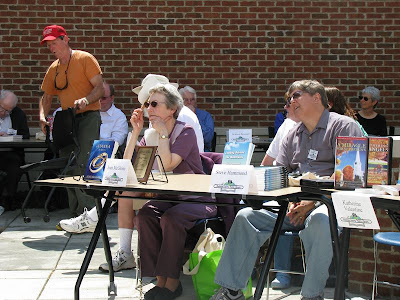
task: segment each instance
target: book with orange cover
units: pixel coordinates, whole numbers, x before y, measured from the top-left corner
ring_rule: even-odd
[[[367,182],[367,186],[370,187],[373,185],[391,185],[392,145],[392,137],[369,137],[368,166]]]
[[[355,188],[366,187],[367,173],[367,162],[368,142],[368,138],[364,137],[337,137],[335,155],[335,171],[334,176],[335,180],[335,189],[350,189],[354,190]]]

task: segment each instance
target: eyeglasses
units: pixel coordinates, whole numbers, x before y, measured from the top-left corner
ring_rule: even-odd
[[[11,114],[12,110],[13,109],[9,110],[8,110],[4,108],[3,107],[0,103],[0,111],[1,111],[9,115]]]
[[[359,96],[360,102],[362,100],[369,101],[369,98],[364,96],[363,98],[363,96]]]
[[[58,61],[58,63],[56,67],[56,72],[54,81],[54,85],[56,89],[60,91],[65,90],[68,86],[68,79],[67,74],[69,66],[71,60],[72,52],[70,52],[70,56],[67,67],[65,71],[66,82],[64,86],[65,87],[59,88],[57,85],[57,77],[59,73],[58,72],[58,67],[60,63],[60,61]]]
[[[111,95],[109,96],[104,96],[99,99],[103,100],[106,100],[111,97]]]
[[[287,104],[289,103],[290,106],[292,100],[294,99],[298,99],[303,93],[303,91],[296,91],[298,92],[293,93],[291,97],[290,95],[287,99]]]
[[[166,103],[164,102],[160,102],[154,101],[148,102],[150,101],[146,101],[144,104],[144,107],[147,108],[151,105],[153,108],[158,107],[156,106],[160,103]]]
[[[184,98],[184,100],[183,98],[184,102],[190,102],[190,103],[195,101],[195,98]]]

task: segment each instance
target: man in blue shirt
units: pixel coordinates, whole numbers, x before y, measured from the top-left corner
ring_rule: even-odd
[[[197,116],[200,123],[203,135],[204,141],[204,149],[207,153],[212,150],[212,141],[214,133],[214,122],[211,114],[206,111],[197,108],[197,96],[196,92],[193,88],[189,86],[185,86],[185,87],[179,90],[180,94],[181,94],[184,101],[184,105],[191,109]]]

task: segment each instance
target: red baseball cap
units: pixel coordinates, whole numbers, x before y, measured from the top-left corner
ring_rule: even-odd
[[[43,31],[43,38],[41,42],[41,44],[42,44],[47,41],[54,40],[60,36],[67,36],[67,34],[65,30],[62,26],[56,25],[51,25],[46,27],[45,27]]]

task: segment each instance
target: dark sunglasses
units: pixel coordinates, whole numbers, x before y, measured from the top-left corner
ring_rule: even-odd
[[[367,97],[359,96],[360,102],[362,100],[369,101],[369,98]]]
[[[68,70],[72,55],[72,53],[71,51],[67,67],[65,71],[66,82],[64,86],[65,87],[59,88],[57,85],[57,77],[59,73],[58,72],[58,67],[60,63],[60,61],[58,61],[58,63],[56,67],[56,72],[54,82],[55,89],[59,90],[60,91],[65,90],[68,86],[68,79],[67,74]]]
[[[294,99],[298,99],[303,93],[303,91],[298,91],[294,93],[293,94],[293,95],[288,97],[287,102],[290,106],[292,100]]]
[[[158,107],[156,106],[160,103],[164,103],[165,102],[150,101],[152,102],[147,101],[144,103],[144,107],[147,108],[151,105],[153,108]]]

